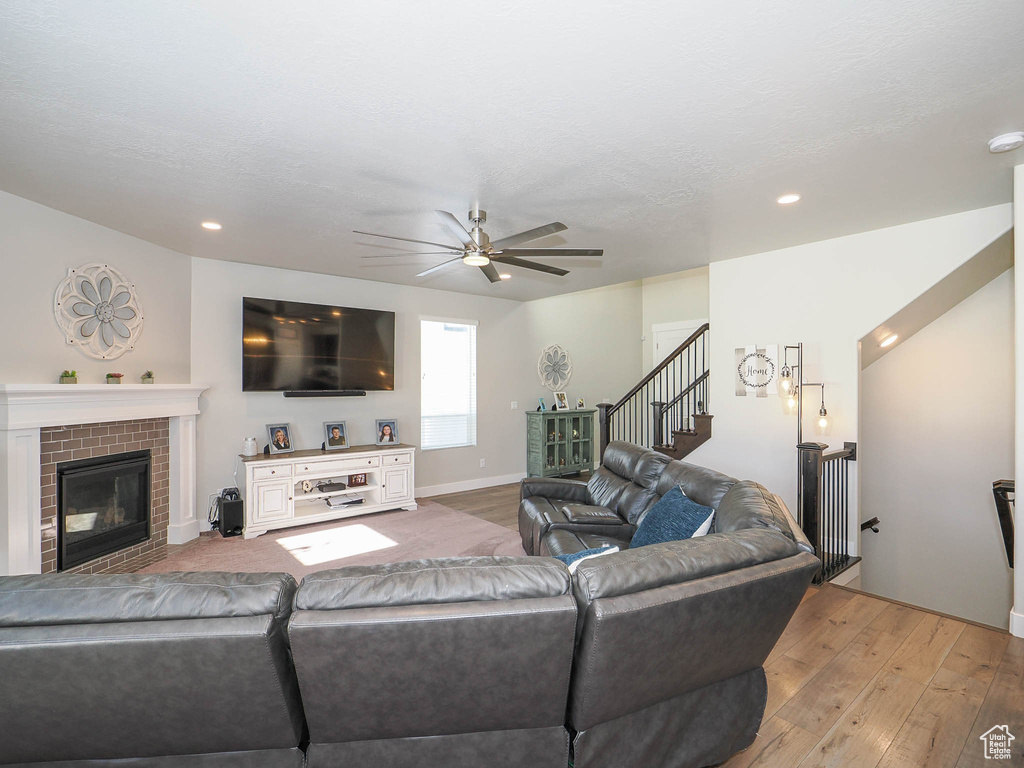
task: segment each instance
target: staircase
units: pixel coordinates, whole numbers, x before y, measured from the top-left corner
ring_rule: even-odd
[[[704,324],[660,363],[615,404],[605,403],[598,404],[602,456],[608,443],[613,440],[621,440],[654,449],[675,459],[683,458],[711,438],[711,416],[707,413],[709,382],[708,354],[709,324]]]

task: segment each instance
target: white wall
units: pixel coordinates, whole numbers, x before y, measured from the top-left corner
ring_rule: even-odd
[[[832,435],[823,441],[835,447],[858,439],[858,339],[1012,226],[1012,207],[1008,204],[710,264],[711,379],[710,412],[714,414],[714,438],[692,454],[689,459],[743,478],[755,479],[781,495],[792,508],[796,503],[796,425],[793,417],[785,416],[776,398],[736,397],[731,367],[735,348],[755,344],[805,344],[805,380],[826,382],[826,405],[834,419]],[[810,403],[806,410],[805,439],[814,439],[815,391],[807,390]],[[850,479],[856,483],[856,463]],[[855,491],[850,501],[857,511]]]
[[[1013,273],[1010,269],[862,371],[861,386],[860,476],[862,518],[880,517],[880,533],[863,535],[862,589],[870,592],[1005,629],[1012,601],[1012,571],[1008,568],[992,494],[991,481],[1013,477],[1014,455]]]
[[[592,408],[609,397],[613,403],[623,396],[642,377],[641,319],[642,293],[640,281],[626,283],[523,303],[516,316],[522,318],[521,327],[528,357],[522,364],[532,370],[532,395],[522,407],[537,408],[537,397],[544,397],[549,409],[553,401],[552,394],[541,385],[536,366],[540,351],[551,344],[559,344],[568,352],[573,363],[573,376],[565,389],[574,408],[576,398],[584,397],[587,408]]]
[[[3,276],[4,333],[0,334],[0,383],[56,383],[59,373],[65,368],[78,370],[80,383],[103,383],[105,372],[124,372],[127,381],[136,381],[144,370],[153,369],[160,383],[185,383],[189,382],[190,258],[181,254],[15,196],[0,191],[0,266]],[[135,282],[145,315],[144,330],[135,349],[114,361],[95,361],[67,343],[53,316],[53,296],[58,285],[67,275],[67,269],[94,262],[109,263]]]
[[[1015,282],[1015,378],[1016,382],[1015,439],[1015,484],[1024,488],[1024,280]],[[1020,516],[1015,516],[1015,531],[1014,608],[1010,618],[1010,632],[1019,637],[1024,637],[1024,528]],[[1015,253],[1024,253],[1024,165],[1017,165],[1014,170],[1014,221]]]
[[[372,442],[375,418],[397,418],[402,441],[419,443],[419,321],[422,316],[478,320],[478,445],[471,447],[417,453],[417,490],[442,491],[511,481],[525,473],[525,409],[536,407],[536,397],[545,395],[550,408],[550,393],[541,388],[535,366],[542,347],[556,342],[566,348],[574,360],[575,372],[567,390],[571,397],[584,396],[591,406],[604,394],[621,395],[639,376],[639,284],[617,286],[526,303],[426,289],[195,258],[193,265],[192,369],[194,382],[211,386],[201,401],[202,413],[198,422],[198,491],[200,507],[205,509],[209,494],[234,483],[232,475],[243,436],[254,436],[265,443],[265,423],[291,422],[296,448],[320,447],[322,421],[345,419],[353,444]],[[241,393],[241,297],[251,296],[392,310],[396,312],[396,390],[372,393],[356,398],[285,399],[280,393]],[[511,401],[519,402],[519,410],[510,410]]]
[[[642,282],[642,333],[646,338],[643,344],[643,371],[649,371],[654,366],[654,341],[652,325],[709,318],[709,269],[704,267],[651,278],[645,278]]]

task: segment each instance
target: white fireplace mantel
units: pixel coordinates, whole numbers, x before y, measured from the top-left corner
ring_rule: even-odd
[[[37,573],[41,571],[40,427],[159,418],[169,418],[170,509],[169,544],[182,543],[199,535],[199,523],[196,511],[196,417],[199,413],[199,398],[207,387],[198,385],[160,385],[124,384],[114,385],[0,384],[0,575]]]

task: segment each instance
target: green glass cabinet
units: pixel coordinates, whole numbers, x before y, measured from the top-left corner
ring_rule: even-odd
[[[527,474],[531,477],[545,477],[569,475],[592,469],[594,460],[594,409],[538,411],[527,412]]]

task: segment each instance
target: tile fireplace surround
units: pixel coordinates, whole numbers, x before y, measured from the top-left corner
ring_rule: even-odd
[[[206,387],[194,385],[0,385],[0,575],[41,573],[43,569],[42,517],[43,513],[41,431],[51,434],[54,428],[167,419],[168,430],[167,543],[182,543],[196,537],[200,531],[195,498],[196,417],[199,412],[199,398]]]

